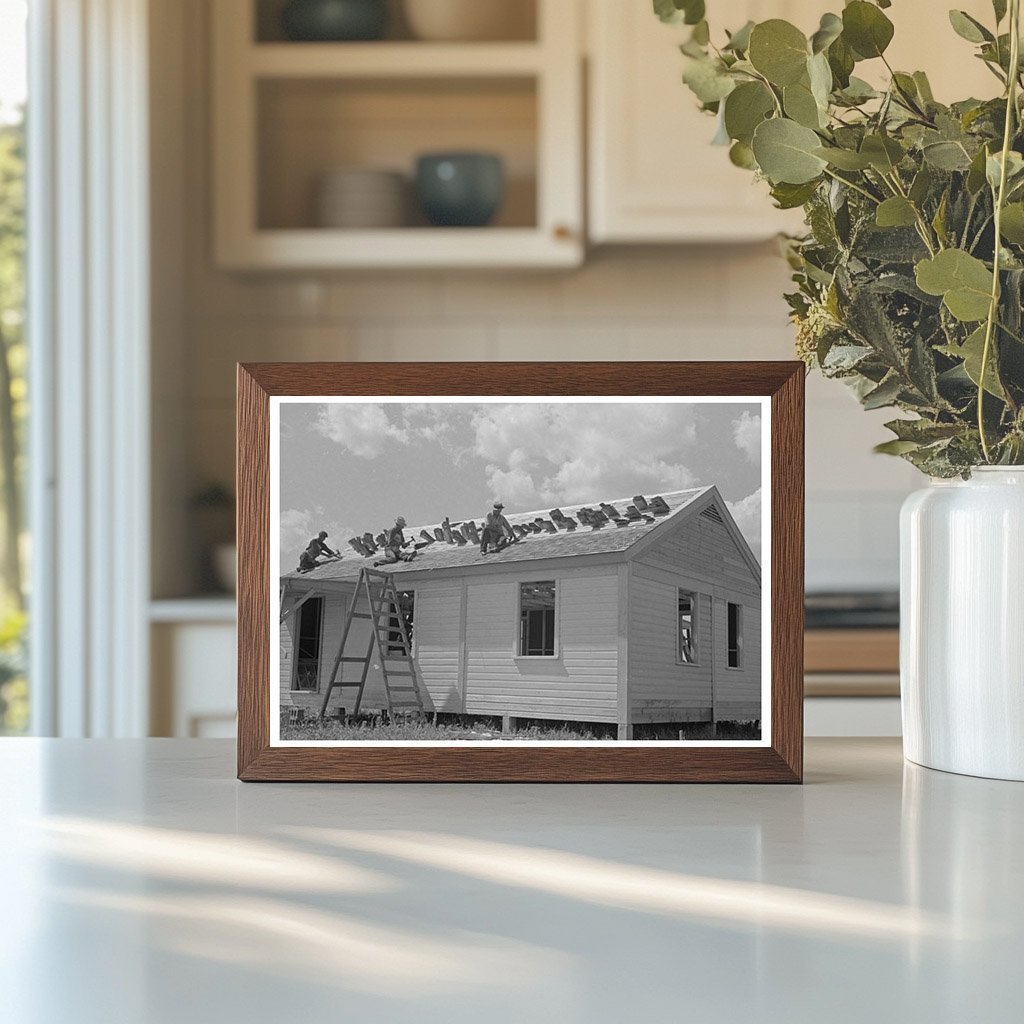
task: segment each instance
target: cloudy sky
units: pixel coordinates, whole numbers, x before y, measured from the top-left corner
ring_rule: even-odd
[[[631,403],[287,403],[280,404],[280,543],[282,572],[291,569],[309,540],[324,528],[331,546],[348,551],[347,538],[368,531],[377,533],[403,514],[410,526],[483,517],[495,499],[503,500],[507,511],[548,510],[562,504],[598,501],[716,484],[756,554],[760,551],[761,427],[760,408],[757,404]]]

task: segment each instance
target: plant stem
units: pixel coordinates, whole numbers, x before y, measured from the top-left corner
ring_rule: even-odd
[[[1020,0],[1010,0],[1009,23],[1010,47],[1010,72],[1008,76],[1005,119],[998,190],[995,197],[993,270],[989,312],[986,324],[978,387],[978,414],[979,434],[985,461],[991,464],[992,458],[984,420],[984,402],[986,375],[991,354],[993,335],[998,315],[1001,263],[1001,235],[1002,214],[1006,196],[1008,158],[1013,137],[1013,129],[1016,118],[1016,94],[1018,83],[1019,61],[1019,31]]]
[[[898,196],[906,200],[912,208],[917,222],[917,232],[933,258],[937,254],[932,242],[931,229],[923,215],[916,205],[911,201],[898,176],[898,172],[894,168],[891,175],[882,175],[883,179],[890,184]],[[942,250],[941,240],[936,236],[935,242]]]
[[[865,189],[853,182],[839,176],[826,167],[824,173],[834,180],[850,188],[864,196],[877,206],[880,200]]]

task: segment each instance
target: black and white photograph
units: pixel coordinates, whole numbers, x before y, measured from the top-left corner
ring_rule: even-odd
[[[769,547],[768,401],[717,397],[634,399],[274,398],[271,404],[271,567],[279,598],[272,603],[271,740],[280,745],[464,743],[764,745],[770,739],[770,673],[761,649],[770,602],[763,593],[763,559]]]

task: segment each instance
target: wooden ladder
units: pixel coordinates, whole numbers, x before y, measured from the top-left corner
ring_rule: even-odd
[[[402,614],[398,595],[392,574],[364,568],[360,571],[355,592],[349,606],[339,648],[323,698],[320,714],[321,720],[326,714],[329,701],[335,688],[358,688],[353,713],[359,713],[375,647],[379,656],[389,713],[406,712],[423,715],[426,710],[411,651],[411,645]],[[352,624],[355,619],[369,620],[371,626],[367,649],[362,656],[346,655]],[[358,681],[343,681],[344,664],[361,664],[361,672]],[[402,662],[403,668],[389,667],[389,663]],[[359,610],[359,605],[364,599],[368,611]],[[401,648],[393,653],[390,647]]]

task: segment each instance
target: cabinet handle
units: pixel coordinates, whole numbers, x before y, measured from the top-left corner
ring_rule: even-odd
[[[573,229],[567,225],[563,224],[559,224],[554,227],[553,231],[553,235],[556,240],[563,241],[570,241],[574,236]]]

